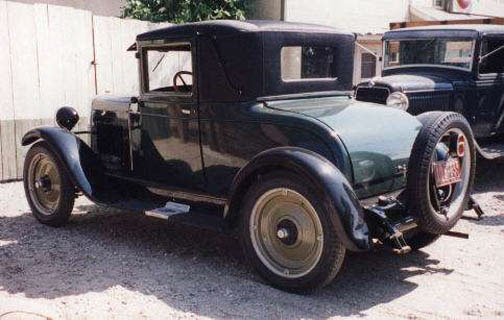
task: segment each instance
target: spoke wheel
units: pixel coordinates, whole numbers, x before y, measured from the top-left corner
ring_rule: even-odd
[[[425,238],[435,239],[435,235],[444,234],[455,226],[466,208],[473,185],[476,165],[474,137],[468,121],[460,114],[451,112],[427,112],[416,117],[423,125],[417,137],[413,146],[408,166],[407,187],[408,207],[410,214],[417,218],[420,229],[426,234],[433,235]],[[455,170],[460,170],[460,176],[456,174]]]
[[[254,207],[250,219],[250,232],[253,244],[262,262],[274,273],[289,278],[296,278],[304,276],[312,270],[318,263],[322,254],[323,242],[323,231],[321,223],[315,210],[307,199],[297,192],[286,188],[277,188],[267,192],[259,198]]]
[[[433,210],[438,213],[440,219],[451,219],[458,214],[458,210],[463,204],[469,185],[471,170],[471,154],[469,144],[465,143],[461,145],[452,144],[453,139],[467,141],[467,137],[461,129],[457,128],[450,128],[439,140],[436,147],[437,150],[445,150],[446,155],[440,159],[439,153],[434,153],[432,158],[431,173],[428,178],[429,193],[430,201]],[[460,163],[461,175],[461,180],[460,182],[441,187],[437,187],[434,178],[434,163],[437,161],[446,160],[450,158],[454,158]],[[457,156],[457,150],[452,150],[458,147],[464,148],[458,152],[464,156]]]

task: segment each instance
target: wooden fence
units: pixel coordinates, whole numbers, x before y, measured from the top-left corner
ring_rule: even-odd
[[[0,0],[0,182],[22,178],[23,164],[26,148],[20,146],[22,136],[32,127],[44,124],[53,124],[54,115],[59,106],[70,105],[77,109],[81,117],[78,128],[86,128],[89,122],[90,106],[93,97],[98,94],[136,94],[138,90],[137,62],[133,53],[125,51],[134,41],[137,34],[160,27],[160,25],[134,20],[128,20],[111,17],[92,16],[92,12],[65,7],[42,4],[33,5]]]

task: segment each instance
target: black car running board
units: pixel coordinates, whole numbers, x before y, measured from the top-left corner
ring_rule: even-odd
[[[187,204],[178,203],[178,202],[169,201],[164,206],[147,210],[143,213],[148,216],[186,225],[193,227],[226,233],[228,230],[221,216],[200,211],[200,208],[191,206]]]
[[[475,141],[476,150],[480,156],[487,160],[491,160],[504,159],[504,143],[502,142],[491,142],[483,144],[481,144]]]

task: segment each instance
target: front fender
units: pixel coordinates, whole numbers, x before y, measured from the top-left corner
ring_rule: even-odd
[[[27,132],[22,139],[22,145],[27,146],[39,140],[44,140],[62,163],[72,182],[82,193],[95,202],[102,203],[108,203],[112,198],[108,191],[113,189],[110,184],[111,182],[104,176],[102,167],[97,156],[85,142],[69,131],[65,129],[54,127],[38,127]]]
[[[230,201],[226,215],[226,219],[233,219],[237,216],[239,207],[248,188],[257,176],[272,170],[285,169],[297,173],[310,180],[323,196],[325,206],[332,212],[331,219],[336,228],[340,240],[350,251],[365,251],[371,248],[369,229],[364,219],[364,212],[351,186],[346,178],[334,164],[320,155],[305,149],[294,147],[279,147],[262,152],[255,157],[244,167],[239,171],[232,184],[229,197]]]

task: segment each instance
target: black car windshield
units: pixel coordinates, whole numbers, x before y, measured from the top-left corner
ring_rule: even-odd
[[[421,39],[399,40],[389,40],[385,41],[385,50],[384,69],[389,68],[407,66],[439,66],[457,68],[466,70],[470,70],[472,66],[474,46],[474,41],[465,39],[441,39]]]

